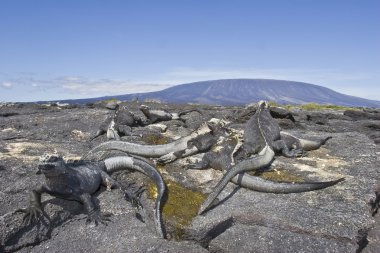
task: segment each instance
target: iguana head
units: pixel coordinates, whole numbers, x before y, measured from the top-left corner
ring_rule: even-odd
[[[204,135],[211,132],[212,131],[209,126],[205,123],[203,124],[190,135],[194,138],[201,135]]]
[[[227,126],[232,123],[231,122],[225,119],[221,119],[211,118],[207,123],[211,129],[213,134],[216,135],[224,135],[228,133],[230,128]]]
[[[262,100],[258,102],[257,105],[258,108],[265,109],[269,108],[269,103],[267,101],[263,100]]]
[[[229,121],[222,119],[212,118],[207,122],[210,124],[214,126],[219,126],[224,127],[230,123]]]
[[[139,109],[146,115],[149,114],[149,110],[150,108],[149,107],[145,105],[141,105]]]
[[[62,173],[63,168],[65,168],[65,164],[63,158],[60,156],[56,154],[47,154],[49,153],[42,155],[39,159],[38,171],[37,174],[41,174],[42,172],[45,176],[49,176],[56,175]]]

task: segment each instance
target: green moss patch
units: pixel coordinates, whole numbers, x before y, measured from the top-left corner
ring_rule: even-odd
[[[250,174],[254,176],[258,176],[264,179],[276,182],[304,182],[304,179],[301,177],[297,175],[295,175],[286,170],[278,169],[274,170],[268,171],[257,171],[249,173]]]
[[[192,219],[196,216],[201,205],[204,201],[206,197],[205,195],[201,193],[187,188],[176,182],[169,180],[165,180],[167,187],[167,198],[164,204],[162,212],[167,228],[168,235],[175,240],[181,240],[183,236],[185,228],[190,224]],[[157,195],[157,191],[155,186],[152,182],[148,186],[148,196],[154,200]]]
[[[271,101],[269,101],[269,105],[271,106],[278,107],[282,107],[288,110],[290,110],[296,108],[297,108],[308,111],[314,111],[333,110],[359,110],[360,108],[351,107],[328,104],[309,103],[301,105],[285,105],[279,104],[275,102]]]
[[[165,144],[169,142],[169,138],[166,137],[161,135],[153,134],[145,134],[147,135],[143,135],[142,140],[146,143],[150,145],[160,145]]]
[[[302,108],[300,109],[312,111],[313,110],[342,110],[353,109],[350,107],[341,106],[328,104],[307,103],[309,104],[305,104],[298,107]]]
[[[109,98],[111,99],[107,99],[96,102],[99,103],[104,103],[117,102],[120,100],[116,98]]]

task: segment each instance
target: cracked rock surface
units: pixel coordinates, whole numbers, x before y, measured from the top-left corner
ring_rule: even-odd
[[[274,194],[250,191],[229,183],[219,197],[219,204],[201,216],[194,215],[179,227],[173,210],[170,216],[164,212],[164,222],[168,232],[169,240],[160,239],[154,231],[153,216],[154,201],[149,196],[148,189],[142,196],[143,210],[137,210],[125,200],[120,190],[107,191],[102,188],[94,195],[102,212],[111,216],[108,225],[86,225],[86,216],[82,205],[74,201],[63,200],[47,195],[42,196],[43,208],[46,214],[40,221],[27,224],[22,220],[23,214],[13,212],[29,204],[29,192],[45,179],[40,175],[36,175],[39,156],[47,152],[56,152],[69,160],[77,160],[93,147],[106,140],[105,136],[89,141],[106,118],[113,113],[112,107],[89,105],[50,106],[31,104],[3,104],[0,108],[0,252],[380,252],[380,215],[372,217],[367,203],[374,195],[374,187],[380,183],[380,148],[379,144],[380,123],[378,110],[365,110],[361,112],[320,111],[316,112],[275,110],[276,119],[286,131],[299,137],[314,139],[333,136],[326,144],[318,150],[308,152],[300,158],[293,159],[277,156],[266,175],[275,181],[278,176],[283,180],[324,181],[345,177],[345,181],[325,189],[311,192],[288,194]],[[203,113],[193,112],[184,116],[184,123],[177,120],[161,122],[157,126],[133,127],[132,131],[139,135],[122,137],[122,140],[144,144],[160,144],[187,135],[204,122],[212,118],[218,118],[230,121],[230,125],[241,131],[249,115],[245,107],[228,107],[197,105],[181,105],[150,103],[152,109],[163,109],[173,112],[191,108],[198,108]],[[191,191],[208,195],[222,176],[222,172],[213,170],[186,170],[185,166],[203,155],[197,155],[158,167],[167,183],[174,182]],[[123,172],[112,173],[113,178],[123,183],[136,183],[149,189],[149,180],[137,172]],[[126,106],[136,115],[143,117],[137,102],[124,102]],[[181,206],[192,200],[182,199]]]

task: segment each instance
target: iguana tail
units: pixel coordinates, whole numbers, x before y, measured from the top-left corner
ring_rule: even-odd
[[[242,174],[237,175],[231,179],[232,182],[248,189],[261,192],[272,193],[280,193],[284,194],[289,193],[295,193],[311,191],[326,188],[333,185],[345,180],[344,178],[339,178],[341,179],[331,181],[315,182],[300,182],[296,183],[290,182],[275,182],[267,180],[244,173],[240,173]]]
[[[226,186],[230,180],[238,174],[245,171],[258,169],[266,166],[270,164],[273,159],[275,154],[273,150],[267,145],[259,154],[249,159],[244,160],[233,167],[228,171],[218,183],[212,192],[201,206],[198,214],[201,214],[207,210],[210,206],[214,200]]]
[[[299,138],[300,143],[303,150],[307,151],[314,150],[319,148],[326,143],[326,141],[332,138],[331,136],[328,137],[318,141],[313,141]]]
[[[162,199],[164,196],[166,188],[164,181],[160,173],[154,167],[147,163],[143,161],[133,157],[123,156],[107,158],[104,162],[108,172],[109,172],[126,168],[129,169],[133,169],[138,171],[144,174],[150,178],[156,185],[157,189],[157,197],[155,203],[155,221],[156,229],[158,233],[162,238],[166,238],[165,228],[163,227],[162,220]]]
[[[90,138],[90,142],[94,140],[96,138],[104,134],[106,132],[103,130],[98,130],[93,137]]]
[[[230,180],[236,184],[252,190],[270,193],[295,193],[311,191],[326,188],[344,180],[344,177],[337,180],[320,182],[285,183],[274,182],[249,175],[250,174],[242,173],[249,170],[254,170],[269,165],[274,156],[273,152],[267,145],[267,150],[263,149],[264,152],[260,152],[260,154],[250,159],[245,160],[239,163],[230,169],[219,182],[213,191],[202,205],[198,213],[201,214],[207,210],[215,199],[225,187]]]
[[[104,151],[115,150],[123,151],[124,152],[145,157],[157,158],[167,154],[171,152],[181,151],[187,148],[187,142],[193,138],[189,136],[185,136],[173,142],[167,144],[157,145],[144,145],[133,143],[121,141],[109,141],[102,143],[91,150],[83,156],[82,160],[87,160],[89,159],[98,152]]]
[[[319,148],[327,142],[327,140],[331,139],[333,137],[329,136],[328,137],[318,140],[309,140],[296,137],[289,133],[282,131],[280,132],[282,140],[283,139],[289,138],[291,139],[295,142],[299,142],[300,146],[301,146],[302,150],[306,151],[315,150]]]
[[[156,158],[166,155],[172,152],[182,151],[188,148],[188,141],[193,140],[200,136],[211,132],[211,130],[207,124],[203,124],[203,125],[189,135],[181,138],[170,143],[159,145],[144,145],[127,142],[121,141],[111,141],[105,142],[97,146],[84,155],[81,160],[91,160],[90,158],[95,154],[102,151],[117,150],[131,154],[145,157]]]

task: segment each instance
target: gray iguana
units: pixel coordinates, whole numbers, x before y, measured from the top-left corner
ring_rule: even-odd
[[[100,126],[98,130],[95,134],[90,140],[91,141],[100,136],[106,133],[107,135],[107,140],[119,140],[121,136],[128,136],[133,135],[131,127],[138,126],[143,126],[147,124],[142,119],[131,112],[124,106],[117,104],[115,110],[112,116],[107,117],[107,118]]]
[[[197,109],[191,109],[182,111],[178,113],[171,113],[165,110],[153,110],[149,108],[149,107],[145,105],[140,105],[140,109],[147,118],[149,123],[150,124],[157,123],[155,122],[174,120],[178,120],[185,121],[180,117],[183,115],[191,112],[196,111],[201,114],[203,114]]]
[[[159,162],[165,163],[194,154],[207,151],[213,144],[212,130],[207,124],[203,124],[198,129],[187,136],[181,138],[170,143],[159,145],[144,145],[121,141],[110,141],[102,143],[95,147],[86,154],[82,159],[88,159],[94,156],[96,153],[113,150],[118,150],[129,154],[152,158],[159,158]],[[202,139],[208,139],[209,142],[199,141]]]
[[[108,218],[101,214],[99,210],[94,203],[92,195],[98,190],[101,185],[105,186],[109,189],[121,186],[107,174],[111,172],[122,169],[134,169],[148,176],[156,185],[158,194],[155,205],[155,218],[156,230],[161,237],[165,238],[165,233],[162,224],[161,211],[162,199],[166,189],[165,184],[159,172],[153,167],[147,163],[136,158],[123,156],[109,158],[102,162],[82,161],[75,163],[66,163],[60,156],[47,154],[41,157],[38,168],[40,173],[44,174],[45,178],[45,183],[31,191],[29,207],[16,210],[18,212],[23,212],[27,214],[23,218],[34,219],[43,213],[41,205],[41,194],[45,193],[60,198],[77,201],[83,204],[88,215],[86,223],[94,222],[96,226],[99,222],[105,224]],[[139,197],[141,193],[140,189],[136,191],[127,189],[125,192],[127,199],[131,200],[134,205],[139,205]]]
[[[288,157],[296,157],[302,154],[304,150],[308,150],[317,149],[327,141],[330,137],[320,141],[311,141],[297,138],[291,135],[284,133],[281,134],[279,125],[271,116],[269,111],[267,102],[259,101],[257,110],[247,123],[245,129],[243,137],[243,143],[236,152],[227,146],[217,152],[211,151],[198,163],[189,167],[199,169],[210,167],[218,167],[226,173],[202,205],[199,211],[200,214],[206,211],[230,180],[235,183],[253,190],[277,193],[288,193],[309,191],[328,187],[342,181],[343,179],[325,182],[285,183],[278,183],[265,180],[245,174],[246,171],[255,170],[269,166],[273,160],[276,152]]]
[[[330,137],[320,141],[312,141],[298,138],[281,131],[277,123],[270,115],[268,111],[268,106],[266,102],[262,102],[254,115],[247,123],[244,135],[244,143],[242,147],[237,149],[236,145],[230,145],[218,144],[217,152],[214,149],[205,154],[202,160],[198,163],[188,166],[191,168],[200,169],[209,167],[218,168],[224,171],[228,171],[213,193],[209,197],[201,208],[200,214],[207,209],[211,203],[230,180],[235,183],[252,190],[267,192],[281,193],[302,192],[325,188],[335,184],[343,179],[333,181],[321,182],[297,183],[279,183],[261,179],[241,172],[262,168],[270,164],[274,157],[275,152],[282,152],[285,156],[290,157],[298,156],[304,151],[316,149],[325,143]],[[158,158],[158,162],[164,163],[168,163],[180,158],[209,150],[217,141],[217,130],[220,125],[223,125],[222,120],[217,122],[213,118],[211,121],[215,124],[205,124],[188,136],[179,139],[171,143],[160,145],[142,145],[133,143],[118,141],[110,141],[99,145],[86,154],[85,158],[91,157],[97,152],[113,150],[119,150],[133,155],[137,155],[154,158]],[[293,146],[297,148],[288,149]]]

